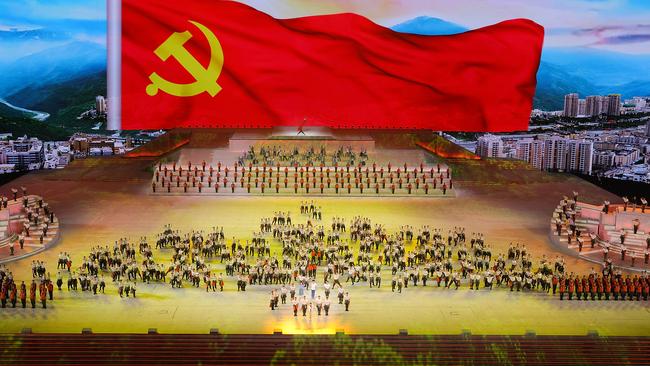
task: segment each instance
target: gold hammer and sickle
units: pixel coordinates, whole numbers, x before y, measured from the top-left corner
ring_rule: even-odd
[[[214,97],[222,88],[217,84],[217,80],[221,72],[224,60],[223,51],[219,41],[210,29],[199,23],[191,20],[189,22],[196,26],[204,35],[208,41],[211,51],[210,61],[208,67],[204,68],[201,63],[183,46],[187,41],[193,37],[189,30],[181,33],[175,32],[166,39],[154,52],[162,61],[166,61],[172,55],[187,71],[197,81],[186,84],[179,84],[167,81],[154,72],[149,75],[151,83],[146,88],[146,93],[151,96],[156,95],[160,89],[166,93],[174,96],[185,97],[194,96],[206,91],[210,96]]]

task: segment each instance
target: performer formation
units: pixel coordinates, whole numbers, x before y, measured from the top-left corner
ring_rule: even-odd
[[[568,270],[562,256],[534,258],[525,244],[511,243],[505,252],[496,253],[481,232],[467,232],[465,227],[441,228],[425,225],[418,228],[404,224],[391,233],[385,226],[361,215],[347,219],[335,216],[325,223],[323,219],[323,207],[314,201],[304,200],[295,212],[281,211],[260,219],[258,228],[247,238],[227,236],[222,226],[183,233],[167,224],[152,242],[144,236],[134,240],[120,238],[111,245],[95,246],[75,264],[70,253],[59,253],[55,280],[43,261],[32,261],[32,280],[15,280],[12,273],[6,266],[0,267],[1,288],[0,297],[2,308],[34,308],[38,300],[44,310],[54,298],[55,286],[57,291],[80,291],[91,296],[102,296],[108,283],[112,283],[119,297],[136,297],[140,283],[166,285],[175,288],[192,287],[216,294],[226,291],[237,291],[244,296],[251,289],[268,291],[270,311],[280,310],[296,316],[330,316],[331,308],[343,312],[353,310],[354,289],[363,285],[377,291],[390,291],[397,296],[406,296],[410,288],[426,288],[430,291],[456,291],[464,287],[472,291],[497,289],[522,293],[533,292],[553,294],[558,300],[647,300],[650,289],[650,279],[646,274],[626,275],[607,261],[599,271],[593,269],[588,273],[575,273]]]

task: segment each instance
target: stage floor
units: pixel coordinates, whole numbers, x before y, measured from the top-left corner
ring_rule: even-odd
[[[408,329],[409,333],[455,334],[467,329],[476,334],[522,334],[529,330],[542,334],[584,334],[595,329],[602,335],[650,335],[650,306],[649,302],[559,301],[557,297],[539,293],[511,293],[504,289],[470,291],[465,284],[458,291],[408,286],[402,294],[391,293],[389,269],[384,265],[382,289],[369,289],[366,283],[349,287],[352,300],[351,311],[346,313],[341,306],[333,303],[330,317],[294,318],[287,304],[272,312],[267,305],[271,287],[248,285],[246,293],[238,293],[233,279],[226,279],[225,293],[205,293],[205,287],[173,289],[167,284],[138,284],[138,299],[120,299],[115,286],[108,281],[106,295],[94,295],[84,292],[55,291],[55,301],[48,303],[48,309],[0,309],[0,332],[17,332],[26,327],[36,332],[78,332],[86,326],[97,332],[144,332],[149,328],[157,328],[161,332],[205,332],[216,327],[223,333],[270,333],[276,328],[288,333],[333,333],[337,328],[352,333],[395,333],[400,329]],[[149,194],[153,159],[112,159],[76,161],[67,170],[30,173],[0,188],[5,195],[13,187],[26,186],[31,193],[42,195],[56,212],[61,222],[61,238],[55,246],[46,252],[7,265],[17,280],[31,281],[31,260],[45,260],[53,279],[58,253],[64,251],[72,254],[74,266],[78,266],[93,245],[110,245],[122,236],[136,240],[143,235],[152,239],[167,223],[183,231],[198,229],[209,231],[213,226],[223,226],[226,237],[251,238],[253,231],[259,230],[259,218],[272,216],[275,211],[292,211],[294,221],[305,222],[299,214],[300,197],[245,197],[154,196]],[[494,253],[505,251],[511,242],[525,244],[536,262],[544,254],[551,258],[564,254],[570,272],[587,273],[594,264],[566,255],[549,241],[549,220],[558,201],[576,189],[585,200],[596,203],[606,199],[617,202],[616,197],[582,180],[568,175],[543,173],[520,169],[509,163],[501,167],[487,162],[450,162],[457,181],[456,199],[386,198],[313,198],[323,209],[323,223],[328,225],[334,216],[348,219],[362,214],[394,231],[406,223],[416,227],[426,224],[446,230],[463,225],[468,233],[483,232]],[[169,261],[171,250],[154,250],[155,261]]]

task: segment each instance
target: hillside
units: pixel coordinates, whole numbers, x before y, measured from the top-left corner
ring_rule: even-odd
[[[1,108],[0,109],[0,131],[4,133],[11,133],[15,137],[26,135],[30,137],[37,137],[44,140],[67,140],[71,136],[69,132],[62,128],[50,125],[46,122],[41,122],[31,118],[21,117],[10,117],[3,114],[5,110]]]
[[[563,99],[565,94],[577,92],[584,98],[585,95],[598,94],[598,88],[589,81],[570,74],[560,67],[541,61],[537,76],[537,86],[536,93],[534,97],[534,108],[546,110],[558,110],[563,108]]]
[[[106,48],[98,44],[87,42],[72,42],[67,44],[47,49],[18,59],[8,64],[0,66],[0,97],[10,100],[9,95],[17,93],[26,88],[37,91],[39,87],[63,82],[98,72],[106,69]],[[15,104],[22,107],[27,105]]]
[[[106,71],[102,70],[89,75],[58,83],[37,87],[27,87],[8,97],[7,100],[13,104],[40,111],[45,111],[51,114],[50,118],[45,123],[65,128],[71,131],[88,130],[92,127],[94,121],[80,120],[76,119],[81,113],[93,107],[96,95],[106,95]]]
[[[30,114],[16,110],[2,103],[0,103],[0,116],[7,118],[21,118],[30,117]]]
[[[650,96],[650,81],[643,81],[639,80],[637,81],[633,81],[622,85],[618,87],[603,87],[601,90],[602,94],[617,93],[617,90],[623,90],[623,92],[618,92],[621,93],[623,98],[630,98],[634,96]]]

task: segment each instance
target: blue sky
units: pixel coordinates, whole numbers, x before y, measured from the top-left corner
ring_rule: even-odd
[[[105,0],[0,0],[0,24],[22,26],[38,26],[43,22],[47,22],[53,20],[70,19],[83,20],[106,20],[106,4]]]
[[[354,12],[365,16],[382,25],[391,26],[421,15],[441,18],[471,29],[495,23],[506,19],[522,17],[533,19],[544,26],[548,32],[544,45],[552,47],[583,46],[627,53],[650,54],[650,0],[240,0],[278,18],[286,18],[309,15],[343,12]],[[0,30],[16,29],[55,29],[66,32],[71,39],[105,43],[104,35],[100,34],[98,26],[105,24],[106,12],[106,0],[0,0]]]

